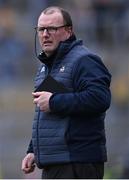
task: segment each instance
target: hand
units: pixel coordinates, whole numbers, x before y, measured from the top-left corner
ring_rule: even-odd
[[[26,174],[33,172],[35,168],[34,159],[34,154],[32,153],[30,153],[26,155],[22,162],[22,168],[21,168],[24,172]]]
[[[52,95],[52,93],[43,91],[41,92],[36,92],[31,94],[35,97],[34,98],[33,104],[34,102],[39,108],[40,106],[40,110],[44,112],[50,112],[49,101],[49,100]]]

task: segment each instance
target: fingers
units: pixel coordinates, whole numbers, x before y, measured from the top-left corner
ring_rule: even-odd
[[[34,161],[34,157],[30,155],[29,155],[25,156],[25,157],[22,162],[22,168],[21,168],[23,172],[27,174],[28,173],[30,173],[34,171],[35,167]]]
[[[22,162],[22,169],[25,173],[29,173],[30,167],[28,167],[28,161],[25,157]]]
[[[38,104],[39,98],[34,98],[33,102],[34,104]]]
[[[24,170],[22,171],[26,174],[28,174],[34,171],[35,167],[35,165],[32,166],[27,168],[22,169]]]
[[[26,174],[28,174],[34,171],[35,167],[36,166],[32,166],[32,167],[22,169],[24,170],[22,171]]]
[[[33,103],[38,105],[40,95],[44,94],[42,93],[44,92],[34,92],[36,93],[32,92],[32,94],[34,98]]]
[[[49,100],[52,95],[52,93],[51,92],[47,92],[44,91],[40,92],[32,93],[32,94],[34,97],[33,103],[37,105],[37,107],[39,107],[41,111],[48,112],[50,112],[49,101]]]

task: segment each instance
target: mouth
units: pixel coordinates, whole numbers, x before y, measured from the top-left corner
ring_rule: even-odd
[[[43,44],[43,46],[50,46],[52,43],[52,41],[44,41]]]

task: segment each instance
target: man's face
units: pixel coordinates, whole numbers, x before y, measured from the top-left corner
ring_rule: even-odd
[[[70,37],[71,33],[71,29],[68,27],[61,27],[59,26],[63,26],[65,25],[63,19],[62,14],[60,12],[56,12],[52,14],[44,14],[42,13],[39,18],[38,23],[38,35],[40,44],[43,50],[47,56],[50,56],[55,50],[58,46],[61,41],[64,41]],[[60,27],[60,28],[56,28],[56,30],[50,29],[53,27]]]

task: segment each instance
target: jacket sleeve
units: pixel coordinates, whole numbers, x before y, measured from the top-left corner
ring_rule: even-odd
[[[68,115],[69,114],[87,113],[89,114],[96,113],[100,113],[104,112],[109,108],[111,99],[111,95],[109,87],[110,86],[111,76],[107,69],[102,62],[98,56],[92,56],[87,56],[80,59],[73,69],[72,74],[74,92],[70,93],[58,94],[53,94],[50,99],[50,108],[52,112],[64,114]]]
[[[31,140],[28,147],[27,154],[29,153],[33,153],[33,147],[32,140]]]

